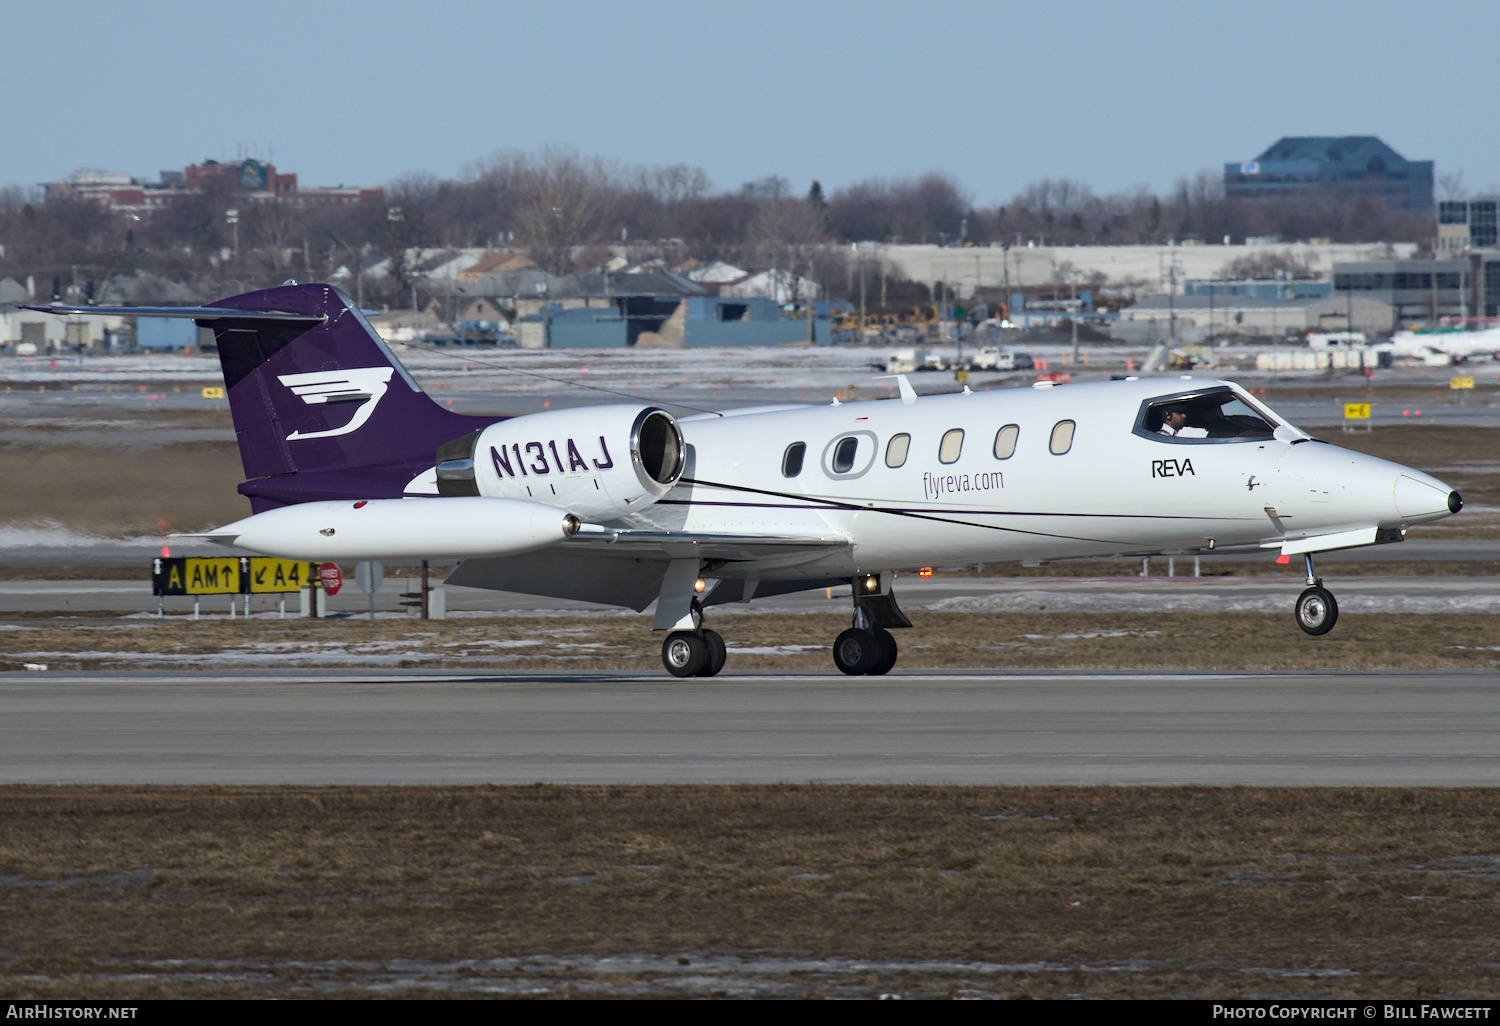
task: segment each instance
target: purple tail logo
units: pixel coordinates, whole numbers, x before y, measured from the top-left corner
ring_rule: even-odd
[[[322,371],[277,376],[277,380],[309,405],[360,402],[351,420],[345,426],[319,431],[297,431],[287,435],[287,440],[333,437],[354,432],[369,419],[387,388],[394,371],[393,367],[372,367],[329,371]]]

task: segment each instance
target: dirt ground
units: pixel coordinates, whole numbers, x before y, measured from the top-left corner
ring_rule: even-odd
[[[1254,997],[1496,998],[1494,911],[1500,899],[1500,814],[1489,790],[1260,788],[596,787],[454,788],[0,788],[0,994],[7,998],[121,998],[241,996],[573,996]]]
[[[572,616],[502,616],[439,621],[254,619],[194,621],[187,617],[119,619],[42,617],[15,619],[0,634],[0,670],[21,670],[26,663],[43,664],[53,671],[135,668],[190,669],[264,666],[442,668],[456,671],[605,669],[662,671],[659,654],[662,635],[651,632],[647,617],[597,613]],[[1264,613],[922,613],[916,629],[895,632],[901,651],[897,672],[904,669],[1060,669],[1089,668],[1257,670],[1492,668],[1500,664],[1500,619],[1488,614],[1425,615],[1344,614],[1334,632],[1316,639],[1300,632],[1289,615]],[[843,613],[771,614],[716,614],[712,622],[730,644],[726,671],[833,671],[830,643],[849,622]]]

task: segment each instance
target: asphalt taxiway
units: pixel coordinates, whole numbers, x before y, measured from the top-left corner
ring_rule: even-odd
[[[818,674],[726,674],[710,680],[673,681],[648,673],[474,675],[305,671],[294,674],[22,673],[0,674],[0,783],[196,784],[758,783],[793,782],[984,784],[1491,786],[1500,781],[1500,687],[1493,672],[1207,673],[898,673],[880,679]]]

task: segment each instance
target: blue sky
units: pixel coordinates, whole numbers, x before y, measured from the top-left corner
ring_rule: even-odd
[[[950,171],[978,203],[1002,202],[1036,178],[1066,176],[1106,193],[1142,184],[1162,191],[1184,176],[1252,157],[1282,135],[1375,134],[1410,159],[1435,159],[1439,174],[1461,170],[1469,189],[1500,188],[1500,148],[1493,125],[1500,96],[1500,2],[1270,1],[1234,5],[1151,0],[1128,3],[823,0],[691,3],[680,0],[504,2],[199,3],[0,0],[8,53],[0,71],[8,132],[0,158],[0,184],[35,184],[91,166],[148,176],[203,159],[269,154],[304,185],[382,184],[409,172],[451,177],[495,151],[561,145],[631,164],[689,164],[703,167],[719,189],[775,172],[803,192],[815,177],[828,191],[869,177]]]

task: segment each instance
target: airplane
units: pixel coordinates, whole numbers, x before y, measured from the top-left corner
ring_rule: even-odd
[[[1465,362],[1471,359],[1491,359],[1500,357],[1500,326],[1471,331],[1454,331],[1422,332],[1405,330],[1395,332],[1388,342],[1378,343],[1369,347],[1372,352],[1389,352],[1393,358],[1421,360],[1430,365],[1440,365],[1452,362]]]
[[[1262,552],[1303,557],[1307,585],[1294,604],[1294,620],[1307,635],[1325,635],[1338,619],[1337,601],[1314,571],[1315,553],[1401,541],[1409,527],[1449,517],[1463,508],[1459,493],[1426,473],[1328,444],[1295,427],[1235,383],[1213,379],[1139,378],[918,397],[904,375],[895,375],[899,396],[861,402],[753,407],[677,417],[654,403],[619,403],[504,417],[457,414],[431,401],[347,296],[332,285],[288,283],[197,307],[29,307],[47,312],[185,317],[214,330],[252,515],[195,537],[299,561],[457,559],[448,584],[654,610],[665,670],[677,677],[714,676],[726,665],[726,643],[705,621],[714,606],[848,583],[852,591],[851,624],[832,643],[834,664],[847,675],[885,675],[899,658],[892,630],[912,626],[895,599],[896,576],[927,566],[1163,554]]]

